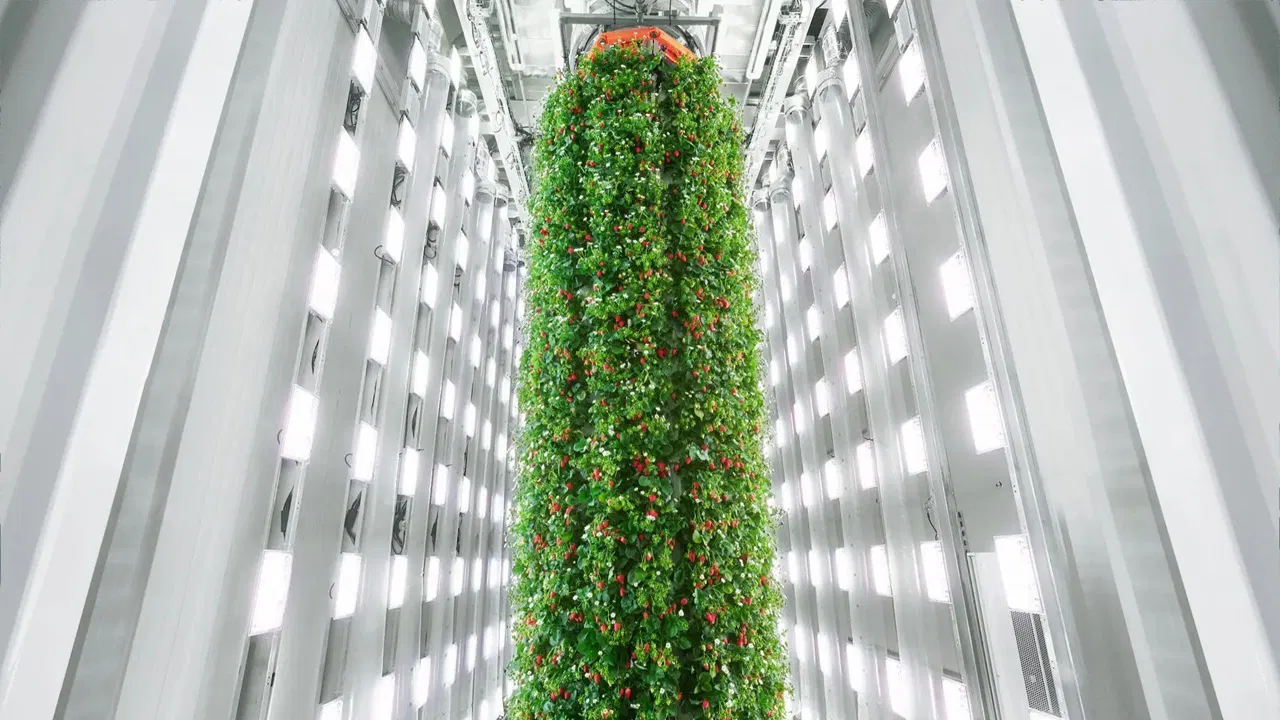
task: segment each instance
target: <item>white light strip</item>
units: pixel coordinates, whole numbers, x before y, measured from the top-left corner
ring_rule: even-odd
[[[405,232],[405,226],[403,218],[398,209],[391,207],[389,211],[383,247],[384,256],[393,263],[399,263],[402,255]]]
[[[256,585],[250,629],[250,635],[258,635],[279,628],[282,623],[291,575],[292,563],[292,554],[280,551],[268,550],[263,554]]]

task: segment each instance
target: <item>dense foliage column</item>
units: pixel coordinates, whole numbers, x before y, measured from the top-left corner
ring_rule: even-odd
[[[786,688],[786,654],[776,630],[783,597],[773,577],[775,516],[766,504],[771,490],[761,447],[764,410],[757,357],[759,337],[751,300],[755,286],[753,242],[741,191],[741,142],[733,108],[721,95],[718,70],[710,60],[668,64],[648,49],[623,45],[599,52],[561,80],[545,105],[536,160],[537,190],[532,202],[526,352],[520,375],[520,407],[527,413],[511,540],[514,546],[513,626],[516,651],[510,674],[518,687],[507,708],[511,720],[601,718],[782,718]]]

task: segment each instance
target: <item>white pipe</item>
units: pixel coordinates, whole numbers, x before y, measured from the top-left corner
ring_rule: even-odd
[[[783,0],[768,0],[769,2],[756,29],[756,34],[748,61],[746,76],[747,80],[757,80],[763,75],[764,63],[767,58],[769,43],[772,37],[781,9]]]

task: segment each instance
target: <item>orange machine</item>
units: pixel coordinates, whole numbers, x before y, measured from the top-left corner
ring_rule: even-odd
[[[682,57],[694,57],[694,53],[664,31],[656,27],[649,26],[610,31],[601,34],[594,44],[591,52],[606,46],[630,43],[651,43],[659,49],[669,62],[674,63]]]

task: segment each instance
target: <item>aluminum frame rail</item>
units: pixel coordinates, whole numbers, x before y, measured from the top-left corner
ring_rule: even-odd
[[[782,27],[782,36],[772,62],[770,73],[758,107],[751,135],[746,145],[747,170],[742,181],[748,189],[755,185],[764,162],[765,154],[773,140],[778,118],[790,86],[817,4],[811,0],[792,0],[800,5],[798,11],[785,8],[779,16],[778,25]]]
[[[489,120],[494,126],[494,133],[503,165],[506,171],[506,181],[512,193],[515,214],[522,215],[529,196],[528,179],[520,151],[515,138],[515,130],[505,88],[501,84],[501,75],[489,31],[486,17],[476,10],[474,0],[453,0],[458,13],[477,77],[477,81]]]

